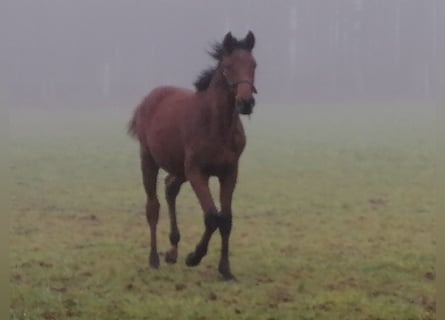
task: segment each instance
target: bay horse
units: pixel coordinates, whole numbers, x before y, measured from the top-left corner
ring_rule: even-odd
[[[189,181],[198,199],[204,214],[205,230],[194,251],[186,256],[186,266],[197,266],[206,254],[212,234],[219,228],[221,239],[221,252],[218,270],[225,280],[234,280],[229,263],[229,238],[232,226],[232,197],[237,180],[239,159],[245,146],[246,140],[245,133],[239,115],[251,115],[255,102],[253,95],[256,91],[254,84],[256,62],[252,54],[255,43],[254,35],[250,30],[245,38],[240,40],[227,33],[222,42],[215,44],[209,53],[217,62],[216,67],[203,71],[194,84],[196,91],[170,86],[157,87],[149,93],[136,109],[128,127],[128,133],[139,141],[142,177],[144,188],[147,196],[146,209],[146,216],[150,230],[150,243],[149,264],[152,268],[159,269],[159,259],[156,233],[160,206],[157,195],[157,178],[160,167],[168,173],[165,179],[165,194],[168,206],[170,225],[169,239],[172,247],[165,255],[166,263],[175,263],[177,259],[177,251],[180,235],[176,218],[176,198],[183,183]],[[220,212],[216,206],[209,188],[209,180],[210,176],[216,176],[220,184]]]

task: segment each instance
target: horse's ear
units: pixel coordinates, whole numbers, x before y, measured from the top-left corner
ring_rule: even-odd
[[[255,44],[255,37],[252,31],[249,31],[244,40],[245,45],[248,50],[252,50]]]
[[[233,50],[235,46],[235,43],[236,39],[234,39],[230,31],[225,35],[222,45],[225,52],[230,54]]]

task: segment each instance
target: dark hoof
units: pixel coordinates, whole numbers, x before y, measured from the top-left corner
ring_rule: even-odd
[[[165,257],[165,261],[170,264],[173,264],[177,262],[177,251],[173,249],[169,250],[171,251],[166,252]]]
[[[239,281],[237,279],[233,274],[229,273],[224,273],[226,274],[221,274],[223,278],[224,281],[237,282]]]
[[[149,263],[150,267],[154,269],[158,269],[160,264],[159,259],[159,257],[157,253],[153,253],[152,251],[149,256]]]
[[[203,257],[197,257],[195,253],[196,252],[192,252],[188,254],[186,258],[186,265],[190,267],[195,266],[197,266],[200,262],[202,258]]]
[[[229,265],[228,261],[221,261],[218,267],[218,270],[225,281],[237,281],[237,280],[233,274],[231,273],[231,269]]]

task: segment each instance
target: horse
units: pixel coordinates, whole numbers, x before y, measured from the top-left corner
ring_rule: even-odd
[[[218,270],[224,280],[236,280],[231,271],[229,260],[229,239],[232,227],[232,198],[237,181],[239,160],[247,142],[240,115],[251,115],[255,104],[254,95],[257,91],[254,84],[256,61],[252,54],[256,38],[251,30],[243,39],[238,39],[228,32],[221,41],[214,44],[208,53],[216,60],[216,66],[203,71],[194,83],[195,90],[171,86],[162,86],[154,88],[142,101],[135,110],[128,126],[128,134],[139,141],[142,179],[147,198],[146,205],[146,216],[150,231],[149,267],[159,269],[159,259],[156,233],[160,206],[157,194],[157,178],[160,167],[168,173],[165,179],[165,195],[168,206],[170,225],[169,239],[171,247],[165,254],[166,263],[176,263],[180,236],[176,216],[176,198],[184,182],[188,181],[197,197],[204,214],[204,232],[194,251],[188,254],[185,261],[187,266],[197,266],[207,253],[209,240],[214,232],[218,229],[221,237],[221,250]],[[218,211],[209,188],[209,178],[215,176],[219,179],[220,211]]]

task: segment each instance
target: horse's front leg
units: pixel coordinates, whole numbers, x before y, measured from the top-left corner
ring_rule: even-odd
[[[232,275],[229,260],[229,241],[232,225],[232,198],[236,183],[237,177],[237,168],[235,167],[224,175],[219,177],[220,185],[220,197],[221,209],[219,227],[222,242],[219,266],[219,271],[225,280],[235,280],[235,277]]]
[[[200,241],[197,245],[194,251],[189,254],[186,259],[186,264],[189,266],[195,266],[199,264],[203,257],[207,254],[208,244],[213,233],[218,228],[219,222],[218,212],[216,208],[209,189],[209,176],[203,173],[198,169],[191,169],[186,171],[187,180],[189,180],[193,189],[197,196],[204,213],[205,231]]]

